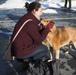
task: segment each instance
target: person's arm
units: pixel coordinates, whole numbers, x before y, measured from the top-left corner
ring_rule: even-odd
[[[40,34],[37,26],[38,25],[34,25],[36,24],[32,21],[33,22],[29,22],[28,24],[27,31],[31,38],[37,43],[41,43],[46,37],[49,32],[49,29],[45,28],[47,29],[44,29]]]

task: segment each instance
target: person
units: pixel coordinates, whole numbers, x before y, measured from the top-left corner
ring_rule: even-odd
[[[71,9],[71,0],[65,0],[65,1],[64,7],[61,8],[66,8]],[[67,7],[68,1],[69,3],[69,7]]]
[[[41,24],[40,23],[40,19],[42,18],[40,18],[42,14],[42,7],[40,3],[37,2],[27,3],[27,1],[25,6],[27,10],[27,13],[22,16],[17,23],[14,28],[13,35],[12,33],[11,42],[12,40],[23,23],[29,19],[32,19],[32,21],[30,21],[27,23],[26,24],[21,30],[18,35],[14,41],[11,46],[12,55],[16,57],[18,59],[30,59],[31,57],[35,60],[41,59],[41,60],[45,61],[50,59],[50,52],[47,47],[48,46],[43,45],[42,43],[45,39],[47,35],[50,31],[50,30],[53,26],[53,24],[50,25],[49,23],[46,28]]]

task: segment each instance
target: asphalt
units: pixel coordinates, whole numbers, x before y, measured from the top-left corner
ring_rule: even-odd
[[[5,49],[9,42],[9,40],[11,36],[11,34],[17,21],[18,21],[20,17],[26,13],[25,9],[12,9],[14,10],[10,9],[12,10],[0,10],[0,75],[25,75],[25,70],[21,68],[21,65],[23,65],[15,60],[12,62],[10,62],[10,63],[3,60],[3,56],[5,51]],[[44,14],[40,17],[44,18],[51,19],[55,21],[57,27],[67,26],[67,25],[71,26],[76,27],[76,11],[70,10],[64,10],[60,8],[50,8],[55,10],[59,13],[55,14],[51,14],[47,13],[47,14],[42,13]],[[76,51],[75,49],[71,49],[69,54],[65,54],[61,49],[60,54],[60,61],[61,59],[60,64],[60,75],[76,75]]]

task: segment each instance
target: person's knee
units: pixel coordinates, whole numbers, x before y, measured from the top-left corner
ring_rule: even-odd
[[[45,46],[45,52],[50,52],[47,46]]]

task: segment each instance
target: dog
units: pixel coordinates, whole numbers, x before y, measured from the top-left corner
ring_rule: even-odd
[[[50,29],[50,31],[47,36],[46,38],[46,42],[49,46],[53,47],[53,51],[54,49],[56,53],[56,59],[59,59],[59,56],[60,48],[70,43],[70,41],[72,41],[76,49],[76,28],[69,26],[64,26],[61,28],[57,28],[55,24],[55,22],[52,29]],[[41,22],[45,27],[51,22],[52,22],[52,20],[44,19],[42,19]]]

